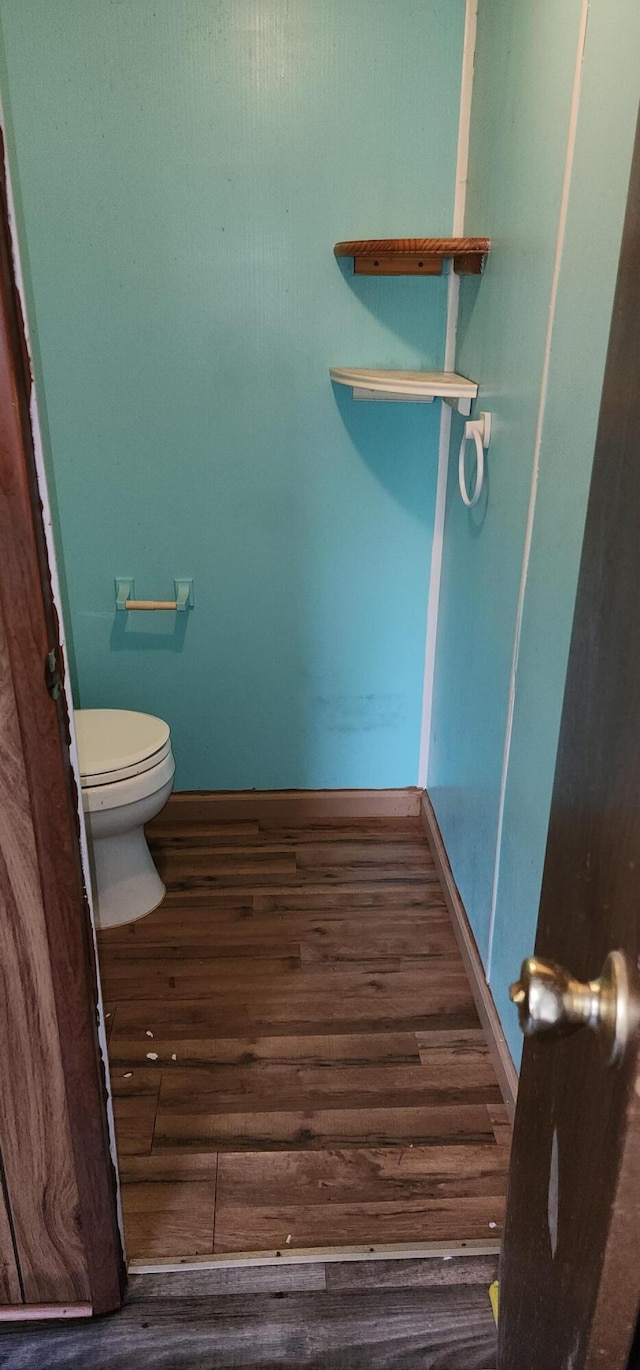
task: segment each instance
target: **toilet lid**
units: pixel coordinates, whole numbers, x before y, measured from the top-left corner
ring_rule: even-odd
[[[171,749],[170,729],[166,722],[152,715],[119,709],[80,709],[75,712],[75,720],[82,788],[111,783],[143,772],[160,763]]]

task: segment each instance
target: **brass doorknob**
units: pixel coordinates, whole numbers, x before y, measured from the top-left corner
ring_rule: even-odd
[[[599,979],[583,983],[577,980],[555,962],[532,957],[523,962],[519,980],[510,986],[510,998],[517,1005],[520,1027],[526,1037],[552,1030],[564,1034],[586,1025],[597,1033],[609,1064],[618,1063],[622,1058],[627,1043],[640,1024],[640,996],[637,971],[632,961],[623,952],[613,951],[607,957]]]

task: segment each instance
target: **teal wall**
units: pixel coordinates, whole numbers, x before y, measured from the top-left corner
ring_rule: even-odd
[[[532,543],[516,681],[515,708],[501,834],[498,819],[511,664],[580,17],[581,0],[523,5],[519,0],[480,0],[467,219],[468,231],[489,232],[494,248],[484,280],[462,284],[458,365],[481,382],[481,406],[495,413],[487,497],[469,514],[457,495],[457,461],[450,464],[429,785],[455,874],[482,954],[487,965],[496,843],[501,838],[490,983],[516,1060],[521,1048],[507,987],[534,942],[563,690],[599,404],[640,87],[640,12],[634,0],[591,0],[566,235],[554,321]]]
[[[80,704],[146,709],[167,718],[173,730],[180,788],[391,786],[416,783],[426,608],[436,473],[439,406],[359,404],[329,384],[330,364],[435,367],[443,362],[446,280],[355,280],[331,255],[337,238],[451,232],[465,0],[128,0],[0,0],[4,55],[3,92],[59,530]],[[193,575],[197,608],[186,618],[114,615],[113,577],[133,574],[138,596],[169,597],[175,575]]]

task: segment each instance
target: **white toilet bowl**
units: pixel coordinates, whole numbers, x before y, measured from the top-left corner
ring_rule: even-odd
[[[165,722],[150,715],[122,710],[89,709],[76,711],[75,717],[81,777],[83,805],[93,859],[93,881],[97,923],[99,927],[117,926],[131,922],[147,914],[163,900],[165,889],[153,862],[144,833],[144,825],[159,813],[171,793],[175,768],[169,728]]]

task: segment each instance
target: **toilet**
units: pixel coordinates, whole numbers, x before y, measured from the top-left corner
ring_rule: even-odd
[[[75,714],[83,805],[93,860],[93,882],[97,925],[102,928],[130,923],[150,912],[163,900],[165,888],[156,869],[145,838],[144,826],[161,811],[172,790],[175,768],[169,727],[163,720],[148,714],[116,709],[79,709]]]

